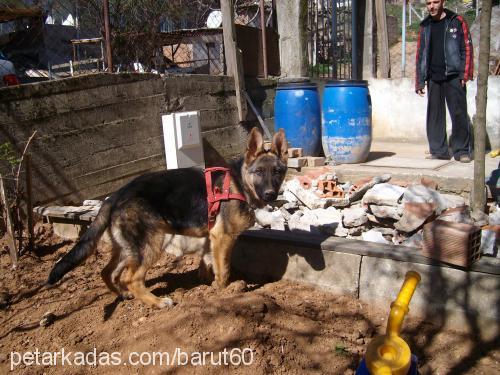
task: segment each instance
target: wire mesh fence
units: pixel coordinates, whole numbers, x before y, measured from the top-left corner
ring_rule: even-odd
[[[225,74],[222,20],[220,0],[171,0],[167,1],[151,0],[109,0],[110,48],[112,52],[112,70],[119,72],[128,71],[166,73],[200,73],[216,75]],[[15,68],[22,82],[30,82],[43,79],[59,78],[107,70],[103,0],[0,0],[0,50],[4,56]],[[235,0],[234,7],[236,24],[260,28],[260,9],[258,0]],[[273,24],[272,0],[267,0],[265,17],[267,25]]]

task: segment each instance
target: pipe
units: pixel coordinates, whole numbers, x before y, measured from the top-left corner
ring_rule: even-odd
[[[337,63],[336,59],[337,43],[337,18],[336,20],[337,14],[337,0],[332,0],[332,29],[331,33],[332,49],[332,65],[333,69],[332,76],[333,79],[337,79]]]
[[[406,1],[408,0],[403,0],[402,17],[402,63],[401,67],[402,71],[402,76],[404,79],[405,75],[406,55]]]
[[[357,22],[358,18],[357,16],[358,11],[357,0],[352,0],[351,15],[352,40],[351,56],[352,60],[351,78],[357,81],[358,77],[358,41]]]

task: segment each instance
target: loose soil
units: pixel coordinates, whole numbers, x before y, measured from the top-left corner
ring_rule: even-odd
[[[122,365],[58,366],[16,366],[14,373],[25,374],[160,374],[168,373],[295,374],[313,373],[324,374],[353,374],[372,336],[384,332],[389,306],[370,306],[350,297],[332,294],[303,284],[281,281],[262,285],[248,284],[237,277],[224,291],[200,284],[197,279],[198,258],[193,255],[176,259],[167,255],[149,272],[147,285],[158,295],[171,297],[177,303],[173,307],[161,310],[147,307],[135,300],[119,301],[106,289],[100,277],[100,272],[109,255],[104,246],[84,264],[69,274],[55,288],[36,290],[44,282],[54,262],[74,245],[53,235],[49,224],[37,225],[37,255],[23,255],[17,270],[12,271],[5,240],[1,241],[0,268],[1,309],[0,344],[0,373],[9,373],[11,352],[52,352],[56,351],[92,353],[88,358],[92,365],[94,352],[99,360],[106,360],[105,353],[119,352],[124,362],[131,352],[167,352],[171,362],[177,349],[176,361],[185,359],[178,353],[213,352],[216,362],[234,348],[249,348],[244,361],[254,360],[250,365],[210,365],[211,355],[207,355],[205,366],[158,365],[142,366]],[[420,360],[421,374],[500,374],[499,340],[485,341],[475,336],[443,330],[409,315],[404,324],[404,336]],[[55,321],[44,327],[40,326],[41,317],[48,312],[54,313]],[[194,353],[191,359],[197,365],[201,360]],[[233,350],[233,363],[239,359]]]

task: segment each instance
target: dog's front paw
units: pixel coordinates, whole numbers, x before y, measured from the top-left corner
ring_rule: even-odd
[[[163,297],[157,305],[158,308],[161,308],[172,307],[174,304],[173,300],[171,298],[165,297],[164,299]]]

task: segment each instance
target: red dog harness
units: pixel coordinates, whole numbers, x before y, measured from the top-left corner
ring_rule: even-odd
[[[220,209],[220,205],[221,201],[226,201],[232,199],[240,200],[246,202],[246,199],[244,195],[237,193],[230,193],[230,169],[223,167],[205,168],[205,176],[207,192],[208,210],[208,230],[212,229],[214,225]],[[224,172],[224,177],[222,191],[218,186],[212,187],[212,172]]]

